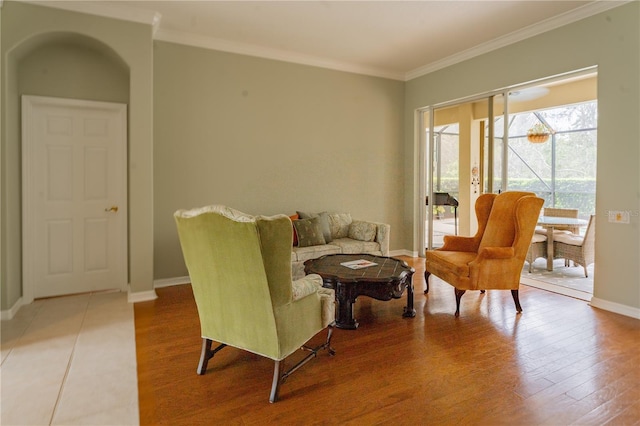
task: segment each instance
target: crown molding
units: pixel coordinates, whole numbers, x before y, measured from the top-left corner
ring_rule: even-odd
[[[152,26],[154,39],[157,40],[221,51],[318,67],[402,81],[408,81],[427,74],[543,33],[586,18],[636,0],[596,0],[581,7],[482,44],[404,73],[362,66],[351,63],[331,60],[324,58],[256,45],[208,37],[190,33],[161,28],[161,13],[129,7],[122,7],[89,1],[13,0],[48,7],[146,24]],[[0,0],[1,7],[4,0]]]
[[[324,58],[307,55],[246,43],[235,42],[227,40],[203,36],[190,33],[164,29],[160,28],[155,35],[155,40],[169,42],[220,51],[268,59],[294,63],[335,70],[384,78],[403,81],[405,77],[403,73],[360,66],[355,64],[329,60]]]
[[[530,26],[521,29],[501,37],[460,52],[438,61],[428,64],[406,73],[403,80],[408,81],[427,74],[501,48],[549,31],[589,17],[617,7],[636,0],[621,0],[617,1],[597,0],[581,7]]]
[[[110,18],[126,21],[152,25],[154,33],[158,29],[161,21],[161,14],[157,12],[135,8],[130,6],[122,7],[111,4],[107,4],[88,1],[75,1],[71,0],[65,1],[41,0],[11,0],[13,1],[47,7]]]

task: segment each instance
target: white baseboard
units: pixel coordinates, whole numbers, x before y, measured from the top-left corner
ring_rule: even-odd
[[[20,308],[23,304],[23,300],[21,296],[9,310],[4,310],[0,311],[0,320],[12,320]]]
[[[154,300],[158,297],[155,290],[137,292],[133,292],[129,288],[128,297],[128,303],[134,303]]]
[[[640,309],[626,305],[621,304],[593,297],[590,302],[590,305],[594,307],[637,319],[640,319]]]
[[[130,303],[134,303],[154,300],[158,297],[156,291],[155,293],[155,288],[169,287],[170,286],[186,284],[190,283],[190,276],[182,276],[184,277],[179,277],[162,279],[154,280],[154,290],[149,291],[137,292],[133,292],[129,291],[128,300]]]
[[[390,257],[399,256],[418,257],[418,253],[417,252],[404,249],[400,249],[402,250],[398,250],[390,251],[389,254]]]
[[[176,285],[189,284],[191,281],[189,276],[185,276],[181,277],[169,278],[154,280],[154,288],[159,288],[172,286]]]
[[[579,299],[588,302],[592,307],[604,310],[638,319],[640,319],[640,309],[593,297],[591,294],[547,283],[542,281],[530,279],[525,277],[521,277],[521,283],[529,286],[538,288],[560,294]]]

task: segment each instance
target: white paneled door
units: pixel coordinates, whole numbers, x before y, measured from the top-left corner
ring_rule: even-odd
[[[126,105],[122,104],[28,96],[23,96],[23,183],[23,299],[26,304],[37,298],[110,289],[125,290],[127,281],[126,137],[127,133]]]

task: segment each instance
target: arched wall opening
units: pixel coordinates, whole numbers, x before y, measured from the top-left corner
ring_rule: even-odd
[[[34,95],[114,102],[129,103],[129,69],[125,62],[110,47],[95,39],[76,33],[60,32],[35,36],[37,40],[24,42],[26,47],[13,54],[16,61],[18,96],[27,94]]]
[[[22,95],[29,95],[113,102],[130,104],[130,69],[126,62],[110,47],[97,39],[75,32],[47,32],[30,37],[15,45],[5,56],[4,117],[3,124],[5,136],[2,151],[2,181],[3,213],[2,228],[4,261],[3,265],[2,288],[3,310],[9,308],[23,296],[22,279],[22,198],[21,99]]]

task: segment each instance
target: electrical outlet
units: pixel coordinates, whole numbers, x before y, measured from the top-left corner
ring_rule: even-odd
[[[630,215],[629,211],[609,211],[608,214],[608,221],[612,223],[618,223],[629,224],[630,222]]]

